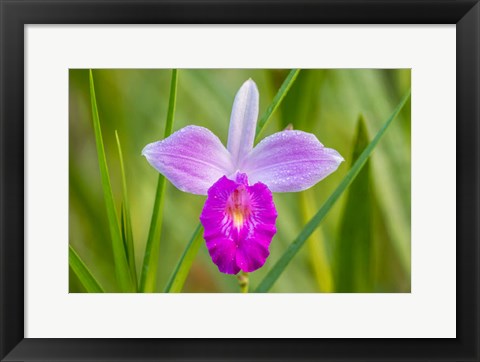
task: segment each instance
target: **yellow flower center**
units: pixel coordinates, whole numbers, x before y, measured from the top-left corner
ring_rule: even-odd
[[[241,185],[231,194],[228,200],[227,205],[227,213],[232,221],[235,228],[239,229],[243,226],[245,221],[250,214],[250,200],[249,195],[245,188],[245,186]]]
[[[234,209],[232,213],[232,217],[234,226],[238,229],[243,225],[244,219],[244,215],[241,209]]]

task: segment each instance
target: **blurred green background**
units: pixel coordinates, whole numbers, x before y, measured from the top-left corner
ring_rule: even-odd
[[[410,101],[390,127],[359,176],[336,204],[272,288],[271,292],[410,292],[411,280],[410,236],[411,222],[411,123]],[[302,70],[261,138],[283,129],[290,123],[297,129],[313,133],[327,147],[336,149],[345,159],[337,171],[310,189],[300,193],[273,194],[278,212],[277,232],[270,246],[271,253],[264,267],[249,275],[252,289],[256,286],[346,174],[358,152],[372,139],[410,87],[411,73],[409,69],[329,69],[325,70]],[[121,181],[119,161],[114,132],[118,130],[123,152],[127,179],[138,275],[141,268],[153,205],[158,174],[140,154],[145,145],[163,138],[169,97],[171,70],[140,70],[106,69],[93,71],[99,112],[112,186],[120,209]],[[88,70],[72,69],[69,73],[69,241],[107,292],[117,291],[111,244],[96,152],[90,103]],[[251,78],[257,83],[260,95],[260,116],[266,109],[290,70],[267,70],[244,69],[236,70],[186,70],[179,70],[177,104],[173,131],[192,124],[209,128],[226,144],[231,108],[236,92],[244,81]],[[164,218],[158,274],[158,292],[162,290],[195,228],[206,197],[183,193],[167,182]],[[237,277],[219,273],[203,244],[193,265],[183,292],[239,292]],[[69,292],[86,292],[70,269]]]

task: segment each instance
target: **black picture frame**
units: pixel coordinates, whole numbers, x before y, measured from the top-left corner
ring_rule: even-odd
[[[0,0],[1,34],[0,163],[0,255],[1,259],[0,346],[1,361],[95,361],[174,360],[339,360],[366,361],[371,360],[422,361],[479,361],[479,155],[480,6],[478,0],[405,1],[371,0],[316,1],[296,0],[271,1],[263,0],[226,1],[204,0],[193,1],[127,0],[72,1],[64,0]],[[208,24],[229,23],[252,24],[456,24],[457,126],[456,141],[457,163],[456,175],[457,185],[457,272],[456,276],[457,294],[457,338],[451,339],[28,339],[24,338],[24,182],[24,25],[29,24],[155,24],[161,23]]]

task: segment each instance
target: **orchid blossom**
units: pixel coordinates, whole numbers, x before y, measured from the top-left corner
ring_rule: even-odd
[[[337,151],[323,146],[313,134],[295,130],[282,131],[267,137],[253,147],[255,136],[259,104],[259,95],[257,87],[253,80],[249,79],[241,87],[235,97],[230,120],[227,147],[208,129],[197,126],[186,126],[163,140],[147,145],[142,152],[150,164],[180,190],[185,192],[207,196],[200,219],[204,229],[204,237],[209,254],[221,273],[236,274],[240,271],[251,272],[263,266],[269,254],[269,247],[276,230],[277,212],[273,201],[272,192],[295,192],[308,189],[336,170],[343,159]]]

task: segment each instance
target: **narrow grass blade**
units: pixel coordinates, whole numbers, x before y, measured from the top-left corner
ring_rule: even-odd
[[[281,114],[280,120],[282,128],[292,121],[295,128],[307,132],[313,133],[316,127],[316,122],[312,122],[312,119],[317,119],[321,118],[320,113],[321,104],[318,100],[322,88],[325,82],[325,75],[328,70],[313,69],[302,69],[289,92],[289,94],[282,103],[280,110]]]
[[[140,290],[143,292],[154,292],[156,287],[159,255],[160,251],[160,240],[163,216],[164,194],[165,193],[166,181],[163,175],[159,175],[151,221],[144,257],[140,283]],[[178,71],[173,68],[170,89],[170,95],[164,138],[168,137],[172,133],[176,104],[177,89],[178,79]]]
[[[90,83],[90,90],[92,113],[96,145],[102,185],[104,196],[112,243],[117,281],[122,292],[132,292],[135,290],[132,277],[130,273],[120,228],[111,187],[107,164],[101,130],[95,93],[94,82],[91,69],[89,73]]]
[[[104,293],[103,289],[76,252],[70,244],[69,247],[69,265],[72,270],[78,278],[88,293]]]
[[[121,212],[120,219],[120,225],[122,238],[124,249],[128,260],[128,252],[126,231],[125,220],[125,209],[123,203],[122,203],[120,208]]]
[[[400,102],[394,111],[378,132],[375,137],[365,149],[335,190],[311,220],[306,225],[297,237],[287,249],[280,259],[273,267],[258,286],[255,292],[267,292],[273,285],[293,258],[304,244],[307,239],[314,231],[338,199],[352,182],[356,177],[367,161],[369,157],[392,122],[400,112],[410,96],[410,91],[408,91],[404,98]]]
[[[198,224],[188,244],[169,279],[165,288],[164,292],[177,293],[181,292],[183,288],[184,284],[194,260],[203,241],[203,235],[202,237],[203,229],[201,225],[202,224]]]
[[[374,189],[370,177],[370,158],[349,187],[347,197],[340,223],[339,234],[334,250],[334,260],[335,292],[372,292],[373,286],[373,264],[372,259],[374,243],[372,226],[373,216]],[[358,123],[356,140],[352,157],[352,163],[356,161],[369,142],[368,133],[364,119],[360,117]]]
[[[131,219],[130,212],[128,196],[127,190],[126,175],[124,166],[123,155],[119,138],[117,131],[115,129],[115,135],[116,139],[119,158],[122,181],[122,211],[121,216],[122,232],[122,236],[124,240],[124,244],[126,248],[125,253],[126,251],[127,258],[135,288],[136,289],[138,288],[137,283],[137,276],[135,260],[135,256],[133,234],[131,223]]]
[[[173,127],[173,123],[176,107],[177,86],[178,84],[178,72],[177,68],[172,70],[172,75],[170,87],[170,96],[167,117],[166,124],[164,134],[164,138],[168,137],[172,133]]]
[[[201,224],[199,224],[188,244],[166,286],[165,292],[181,292],[185,281],[187,277],[194,259],[203,240],[202,235],[202,229]],[[273,114],[280,105],[298,75],[300,71],[298,68],[290,71],[289,75],[287,77],[271,103],[257,124],[256,137],[257,138]]]
[[[301,69],[292,69],[282,84],[279,90],[275,96],[272,102],[269,106],[266,111],[259,120],[257,124],[255,142],[258,142],[261,133],[264,129],[269,121],[271,117],[280,105],[286,95],[295,81]]]

